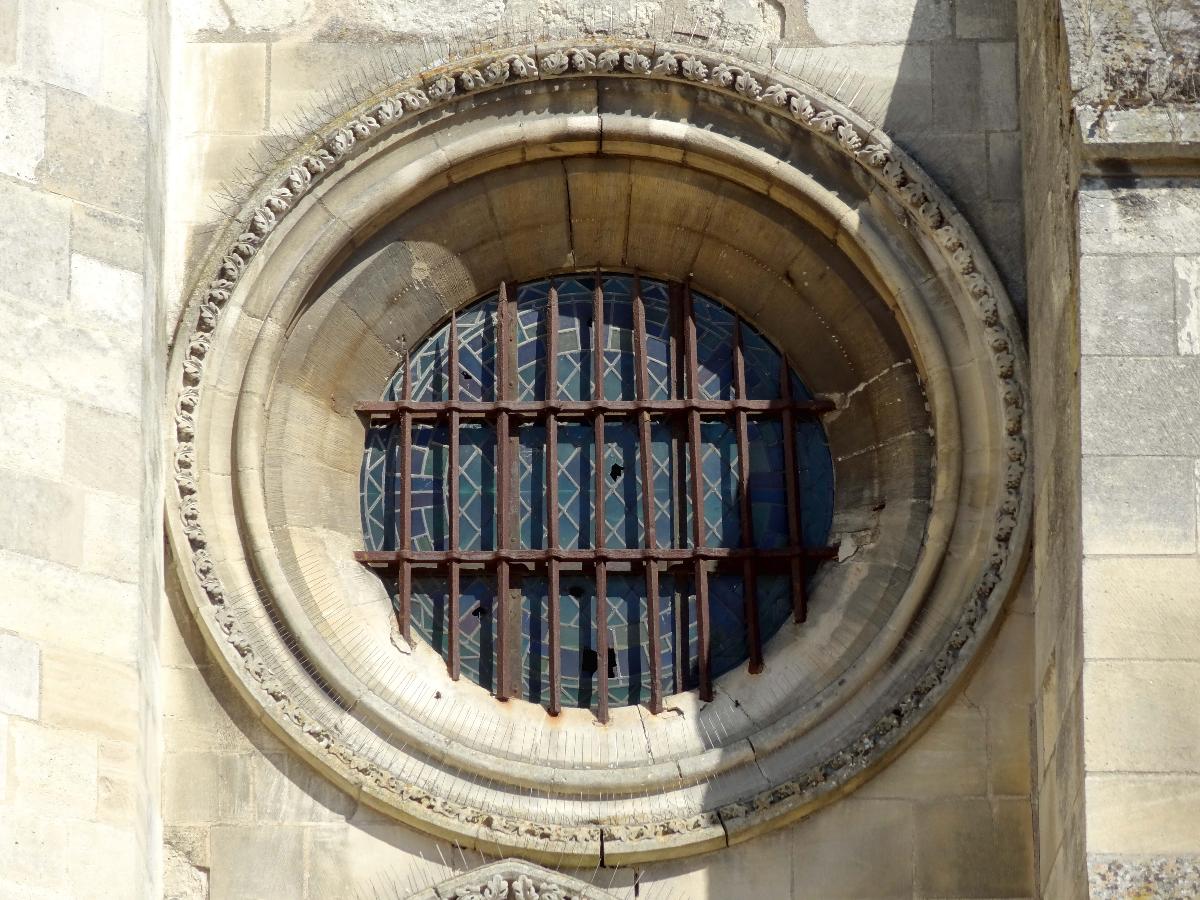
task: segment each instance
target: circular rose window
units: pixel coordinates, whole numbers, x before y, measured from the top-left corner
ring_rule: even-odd
[[[691,288],[631,274],[565,275],[503,288],[453,314],[406,357],[380,402],[362,405],[370,418],[361,481],[365,560],[384,569],[402,631],[414,632],[443,656],[454,679],[462,675],[503,697],[521,697],[557,713],[564,705],[595,709],[605,719],[608,707],[646,703],[657,713],[663,696],[697,688],[710,699],[713,679],[748,661],[751,673],[761,672],[764,644],[790,616],[803,620],[809,570],[825,554],[833,509],[833,466],[818,414],[832,406],[814,399],[774,346],[735,314]]]

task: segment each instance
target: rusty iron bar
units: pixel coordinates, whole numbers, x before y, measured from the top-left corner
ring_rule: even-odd
[[[671,430],[672,499],[674,514],[672,541],[675,548],[685,548],[688,544],[686,513],[688,497],[684,456],[686,444],[686,429],[680,416],[669,419]],[[683,574],[677,571],[673,574],[672,585],[674,605],[673,632],[675,639],[674,665],[675,689],[680,693],[688,688],[687,680],[690,673],[690,626],[689,599]],[[678,290],[670,290],[668,310],[669,334],[670,396],[673,400],[687,396],[683,346],[682,299]]]
[[[739,409],[736,414],[736,437],[738,452],[739,506],[741,547],[754,548],[753,508],[750,484],[750,465],[747,414]],[[747,643],[749,650],[749,671],[753,674],[761,673],[763,665],[762,646],[760,629],[755,565],[752,559],[746,558],[743,563],[742,593]],[[733,361],[734,389],[737,398],[745,398],[747,394],[744,351],[741,322],[734,318]]]
[[[509,700],[510,674],[510,637],[509,632],[510,574],[508,557],[499,553],[496,563],[497,589],[495,603],[495,696],[501,700]],[[496,548],[502,552],[510,549],[511,499],[510,495],[509,418],[507,411],[500,409],[497,416],[496,435],[496,502],[498,517]],[[496,395],[498,399],[506,399],[509,383],[510,350],[509,293],[507,285],[502,282],[499,289],[498,300],[496,355]]]
[[[597,716],[601,722],[607,723],[609,716],[608,681],[607,586],[606,562],[601,556],[595,559],[595,585],[597,640],[598,707]],[[604,528],[605,520],[604,509],[606,493],[604,476],[605,416],[601,410],[594,415],[594,447],[593,454],[594,494],[593,521],[594,536],[593,545],[598,550],[603,550],[605,545]],[[592,398],[604,400],[604,301],[601,272],[597,269],[593,301],[593,330],[592,345],[593,373]]]
[[[785,487],[787,502],[789,544],[794,547],[803,547],[799,480],[795,438],[795,421],[790,409],[785,409],[781,415],[781,427],[783,431]],[[805,621],[807,613],[807,591],[805,567],[803,557],[797,554],[790,562],[791,591],[794,621],[799,624]],[[780,353],[780,395],[786,402],[791,400],[792,392],[790,370],[786,357]]]
[[[712,399],[681,398],[663,399],[606,400],[602,398],[584,401],[540,400],[461,401],[457,402],[431,401],[375,401],[356,403],[355,412],[374,418],[397,417],[407,412],[415,418],[432,419],[443,417],[452,411],[467,419],[475,420],[492,418],[503,412],[520,419],[535,419],[548,414],[555,414],[561,418],[588,419],[597,414],[638,417],[645,413],[662,415],[698,413],[715,417],[741,411],[751,415],[777,414],[785,410],[804,415],[819,415],[833,410],[836,404],[826,399],[791,401],[776,400]]]
[[[460,511],[459,482],[459,417],[457,412],[451,411],[449,422],[448,490],[449,544],[451,551],[460,551],[459,515]],[[460,575],[458,562],[452,559],[449,564],[448,583],[448,639],[449,673],[452,680],[458,681],[461,671],[459,638]],[[458,338],[456,316],[453,312],[450,319],[448,350],[449,382],[449,398],[453,403],[459,399],[459,381]]]
[[[400,418],[400,455],[401,459],[400,498],[396,540],[398,550],[407,554],[411,547],[412,416],[404,412]],[[411,568],[405,561],[400,564],[398,584],[399,599],[397,615],[399,631],[405,640],[411,641]],[[412,390],[411,356],[406,344],[403,353],[404,373],[401,392],[404,400],[411,400]]]
[[[702,701],[712,702],[713,690],[710,660],[711,646],[708,594],[708,573],[698,555],[694,563],[694,585],[696,600],[696,614],[699,642],[698,657],[699,692]],[[692,533],[693,548],[703,548],[705,534],[703,504],[704,495],[701,454],[700,417],[698,410],[693,409],[688,412],[688,444],[691,467]],[[697,334],[693,303],[689,284],[682,287],[683,307],[683,324],[688,396],[694,398],[699,397]]]
[[[547,561],[548,585],[548,608],[550,652],[548,663],[550,687],[549,714],[556,716],[561,713],[561,661],[559,560],[552,557]],[[547,532],[546,549],[559,547],[558,500],[558,439],[557,416],[551,411],[546,417],[546,449],[545,463]],[[548,402],[557,398],[558,312],[558,289],[551,283],[547,309],[546,378],[545,395]]]
[[[645,575],[647,594],[647,637],[651,684],[648,708],[656,715],[662,710],[662,684],[659,609],[659,576],[657,564],[652,558],[645,561]],[[642,506],[644,545],[649,551],[656,548],[654,491],[650,413],[644,409],[639,416],[639,447],[642,493]],[[636,366],[636,391],[638,399],[643,401],[649,398],[648,353],[645,306],[640,287],[640,277],[634,276],[634,302],[633,313]]]
[[[385,566],[406,560],[415,565],[439,565],[455,560],[461,564],[490,565],[503,561],[517,565],[536,565],[555,560],[560,563],[572,563],[590,566],[598,562],[639,564],[650,561],[666,566],[696,563],[713,564],[732,562],[740,566],[743,560],[750,559],[758,563],[786,562],[793,558],[825,560],[837,557],[838,547],[727,548],[706,546],[698,548],[614,548],[569,549],[561,548],[490,550],[462,550],[457,552],[433,550],[421,551],[355,551],[356,560],[372,566]]]

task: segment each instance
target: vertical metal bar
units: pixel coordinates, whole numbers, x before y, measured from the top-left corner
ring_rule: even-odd
[[[672,441],[672,501],[674,513],[673,541],[676,548],[684,548],[688,545],[686,513],[688,501],[688,491],[686,477],[685,452],[687,443],[686,429],[677,417],[671,419]],[[673,621],[675,639],[674,670],[676,692],[689,690],[688,675],[690,671],[690,617],[688,596],[682,574],[676,570],[673,579]],[[683,326],[682,293],[673,287],[669,290],[670,373],[671,399],[682,399],[687,395],[683,345]]]
[[[548,562],[548,591],[550,656],[549,663],[550,698],[548,712],[556,717],[561,711],[561,642],[559,566],[557,559],[551,557]],[[552,408],[546,418],[546,446],[545,469],[546,489],[547,547],[551,551],[559,549],[558,468],[557,417]],[[546,372],[545,399],[552,404],[557,398],[558,311],[557,290],[552,282],[549,294],[547,313]]]
[[[794,551],[790,561],[793,616],[796,624],[805,621],[807,610],[807,591],[804,568],[799,478],[795,436],[795,423],[793,411],[788,404],[781,413],[781,427],[783,432],[785,488],[786,492],[789,539],[789,545]],[[792,403],[792,391],[789,366],[786,357],[780,353],[780,397],[787,404]]]
[[[607,722],[609,715],[608,682],[607,581],[606,562],[598,559],[595,565],[596,616],[597,632],[598,717],[601,722]],[[594,482],[593,513],[594,545],[596,549],[604,549],[604,510],[606,490],[604,477],[605,415],[597,411],[594,417],[594,445],[593,456]],[[592,400],[604,399],[604,302],[601,273],[597,269],[593,303],[593,338],[592,343],[593,373]]]
[[[397,549],[404,554],[411,550],[412,420],[412,413],[405,411],[401,416],[401,473],[400,504],[397,541]],[[405,640],[411,641],[411,564],[405,555],[399,564],[399,607],[397,615],[399,631]],[[410,353],[406,345],[403,355],[404,375],[402,383],[402,399],[409,402],[412,398],[412,378]]]
[[[645,572],[647,596],[647,635],[651,682],[649,704],[650,711],[656,715],[662,710],[662,686],[659,605],[659,575],[657,565],[653,560],[646,559]],[[647,549],[654,549],[656,545],[654,489],[651,454],[651,432],[649,411],[642,410],[639,415],[639,448],[642,489],[642,506],[644,545]],[[640,287],[640,278],[634,277],[634,307],[633,311],[636,364],[636,390],[638,400],[649,400],[648,354],[645,306]]]
[[[736,412],[736,435],[738,451],[739,503],[741,530],[741,545],[745,548],[754,548],[753,511],[750,484],[750,465],[747,414],[742,408]],[[760,634],[755,565],[750,558],[743,560],[743,603],[747,642],[749,649],[749,671],[753,674],[761,673],[763,667],[761,633]],[[734,333],[733,350],[734,390],[737,399],[749,399],[747,395],[744,352],[741,321],[735,317],[733,323]]]
[[[494,623],[496,638],[495,659],[495,694],[498,700],[507,700],[510,695],[510,639],[508,624],[510,580],[509,563],[503,558],[497,562],[497,588]],[[501,409],[497,414],[496,437],[496,501],[498,518],[497,549],[508,549],[510,542],[510,506],[509,413]],[[508,400],[510,353],[509,292],[507,284],[502,282],[498,293],[496,381],[495,392],[497,400]]]
[[[452,312],[450,320],[448,353],[449,377],[449,398],[452,406],[449,418],[449,453],[447,478],[449,483],[449,549],[453,552],[460,551],[459,517],[460,513],[459,480],[459,414],[453,406],[459,399],[459,346],[456,319],[456,314]],[[458,680],[460,675],[459,618],[460,596],[460,578],[459,563],[453,557],[449,563],[448,582],[448,641],[449,673],[452,680]]]
[[[695,591],[697,603],[696,615],[699,635],[699,692],[702,700],[708,702],[713,699],[710,659],[711,641],[709,618],[707,571],[703,561],[697,557],[694,564]],[[700,418],[699,411],[693,408],[688,413],[688,441],[691,464],[692,535],[694,548],[700,549],[704,544],[703,479],[701,471]],[[690,286],[685,284],[683,288],[684,338],[687,373],[687,397],[693,399],[699,398],[698,373],[697,333]]]

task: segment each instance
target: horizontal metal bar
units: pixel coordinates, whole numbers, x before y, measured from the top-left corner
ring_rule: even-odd
[[[635,416],[643,412],[665,414],[698,412],[702,414],[728,414],[741,412],[748,414],[780,412],[786,410],[802,414],[822,414],[835,410],[835,403],[826,399],[786,401],[782,400],[720,400],[698,399],[618,400],[597,399],[586,401],[369,401],[355,404],[354,411],[374,417],[395,417],[407,412],[414,418],[434,418],[455,412],[464,418],[488,418],[502,412],[522,418],[535,418],[553,413],[561,418],[586,418],[598,415]]]
[[[742,548],[701,547],[697,548],[658,548],[530,549],[410,551],[355,551],[356,560],[370,566],[384,566],[405,560],[413,564],[464,563],[493,563],[503,561],[513,563],[546,563],[550,561],[590,563],[601,562],[639,562],[649,560],[666,563],[686,562],[696,560],[789,560],[795,557],[825,560],[837,557],[838,547]]]

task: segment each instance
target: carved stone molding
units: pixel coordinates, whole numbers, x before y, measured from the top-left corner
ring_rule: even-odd
[[[457,876],[414,896],[411,900],[615,900],[614,895],[580,880],[519,859],[505,859]]]
[[[191,299],[187,333],[176,343],[172,471],[177,497],[169,504],[168,521],[176,552],[189,567],[184,579],[199,616],[248,696],[266,709],[270,721],[340,782],[368,791],[371,801],[430,831],[470,843],[586,859],[596,854],[601,837],[609,857],[651,855],[667,840],[674,854],[697,851],[753,832],[763,824],[795,818],[854,784],[898,750],[959,677],[994,620],[1021,567],[1030,515],[1027,464],[1025,359],[1018,330],[1002,287],[972,232],[936,186],[877,129],[815,88],[774,72],[693,48],[652,43],[615,46],[588,44],[515,48],[448,65],[399,85],[334,121],[263,184],[213,259],[213,270]],[[842,738],[820,759],[713,809],[679,804],[679,813],[644,821],[546,822],[519,810],[484,808],[429,788],[413,776],[403,751],[383,754],[356,732],[348,700],[334,717],[297,684],[306,665],[264,645],[261,630],[263,607],[245,584],[232,589],[221,579],[221,566],[236,552],[209,535],[223,529],[205,495],[205,473],[197,461],[197,432],[202,426],[210,360],[225,349],[217,342],[225,312],[260,255],[269,254],[275,233],[328,178],[407,126],[468,97],[519,88],[523,84],[599,77],[685,84],[737,100],[746,112],[779,116],[818,138],[888,198],[892,214],[925,250],[950,291],[974,312],[967,327],[982,350],[999,427],[992,438],[1004,461],[981,568],[962,598],[958,621],[900,697],[857,734]],[[465,896],[563,897],[544,888],[520,887],[503,872]],[[323,690],[338,705],[337,691],[324,685]]]

